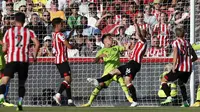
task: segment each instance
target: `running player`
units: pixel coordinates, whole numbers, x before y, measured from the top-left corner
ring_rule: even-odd
[[[8,82],[11,78],[14,78],[14,73],[18,72],[18,80],[19,84],[18,92],[19,98],[17,106],[17,110],[23,110],[22,107],[23,99],[25,95],[25,83],[27,79],[28,75],[29,59],[29,44],[31,39],[35,45],[33,56],[34,60],[36,59],[39,48],[39,42],[36,37],[35,33],[33,31],[23,27],[23,25],[25,22],[25,17],[26,17],[24,13],[22,13],[20,12],[15,14],[15,27],[13,27],[7,30],[4,36],[3,41],[3,52],[7,53],[7,61],[4,71],[4,76],[2,79],[2,83],[0,86],[0,102],[5,102],[4,95],[6,91],[6,86]]]

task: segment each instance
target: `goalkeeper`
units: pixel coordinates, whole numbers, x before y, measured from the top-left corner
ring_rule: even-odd
[[[177,85],[174,83],[173,82],[169,82],[168,85],[171,89],[171,90],[170,94],[172,98],[177,99]],[[168,73],[172,70],[173,65],[169,63],[170,64],[165,65],[164,70],[164,71],[160,76],[160,80]],[[166,95],[162,89],[162,85],[161,84],[159,91],[158,90],[158,95],[160,99],[166,99],[167,96]]]
[[[200,107],[200,75],[199,78],[199,83],[197,91],[196,102],[190,107]],[[200,50],[200,44],[198,43],[194,44],[192,44],[192,46],[195,51]],[[198,54],[198,53],[197,52],[197,54]]]
[[[5,66],[5,62],[4,53],[2,51],[2,46],[3,42],[2,41],[3,35],[0,30],[0,86],[1,84],[1,79],[3,76],[3,70]],[[9,87],[9,85],[6,86],[6,91],[4,95],[5,97],[5,102],[1,103],[5,106],[8,107],[12,107],[15,105],[10,103],[6,100],[6,97],[8,93]]]
[[[110,72],[118,67],[119,67],[120,63],[120,53],[126,49],[122,46],[113,46],[113,39],[111,34],[106,34],[102,36],[102,43],[104,44],[104,48],[103,48],[100,50],[98,52],[95,59],[95,62],[99,62],[102,58],[103,60],[105,65],[104,68],[104,72],[102,76],[104,76]],[[81,106],[83,107],[87,107],[91,106],[92,103],[94,99],[103,88],[107,88],[113,80],[119,83],[126,96],[126,97],[131,104],[133,101],[133,100],[129,94],[128,91],[128,89],[125,84],[123,77],[115,75],[113,78],[105,82],[94,89],[91,95],[89,101],[85,104]],[[90,80],[88,79],[87,79],[88,81]]]

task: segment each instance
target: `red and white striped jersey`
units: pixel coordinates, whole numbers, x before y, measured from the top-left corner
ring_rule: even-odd
[[[149,32],[149,26],[150,28],[149,24],[143,23],[145,24],[138,24],[139,28],[142,30],[147,30],[145,31]]]
[[[166,49],[162,47],[163,48],[161,48],[152,47],[148,49],[147,52],[147,57],[165,57],[166,55]]]
[[[146,40],[144,41],[146,42],[144,42],[140,40],[139,39],[137,43],[136,41],[136,43],[131,54],[129,55],[131,60],[133,60],[140,64],[143,57],[146,51],[147,45]]]
[[[156,24],[154,27],[152,35],[157,35],[157,37],[159,41],[160,44],[158,45],[161,47],[165,47],[169,45],[169,39],[170,33],[169,28],[169,24]]]
[[[29,60],[29,47],[30,39],[32,38],[36,38],[36,36],[34,32],[34,31],[28,29],[23,27],[13,27],[9,29],[8,29],[5,34],[3,39],[3,43],[6,43],[8,45],[7,54],[7,63],[14,62],[28,62]]]
[[[114,19],[114,24],[120,24],[122,19],[121,16],[122,15],[115,15],[113,19]]]
[[[59,64],[65,62],[66,61],[68,57],[67,56],[67,50],[64,44],[64,42],[66,39],[63,33],[59,32],[53,32],[52,34],[53,44],[52,42],[53,47],[53,50],[56,50],[54,51],[55,53],[55,64]]]
[[[157,21],[159,17],[161,12],[157,12],[154,10],[153,9],[152,14],[156,17]]]
[[[187,72],[191,72],[192,68],[192,62],[190,53],[191,45],[189,42],[184,39],[178,38],[173,42],[173,45],[172,43],[173,48],[177,48],[178,49],[177,62],[176,68],[178,71]]]

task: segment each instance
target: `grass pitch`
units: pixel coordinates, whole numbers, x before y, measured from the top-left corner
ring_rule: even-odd
[[[88,108],[74,107],[66,107],[62,106],[64,107],[24,107],[24,111],[22,112],[200,112],[200,107],[198,108],[188,108],[172,107],[134,107],[136,108],[128,107],[92,107]],[[16,112],[16,108],[10,107],[12,108],[4,107],[0,107],[0,112]]]

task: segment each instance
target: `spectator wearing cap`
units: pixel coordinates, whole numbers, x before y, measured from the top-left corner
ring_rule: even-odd
[[[18,11],[20,6],[25,5],[26,5],[26,1],[24,0],[14,0],[14,10],[17,11]]]
[[[35,13],[33,13],[31,17],[31,22],[27,25],[25,26],[28,28],[33,30],[38,38],[38,39],[40,43],[41,45],[43,41],[43,38],[47,35],[46,31],[46,27],[45,26],[40,20],[39,16]]]
[[[71,12],[72,12],[71,16],[69,16],[68,20],[68,24],[70,27],[72,29],[79,25],[81,25],[80,20],[81,22],[81,17],[78,13],[79,7],[77,3],[73,3],[72,5],[71,3],[70,9],[71,7]]]
[[[39,58],[40,57],[43,57],[52,56],[52,54],[51,50],[52,52],[51,47],[51,37],[50,36],[46,36],[46,38],[45,36],[43,40],[44,42],[38,53]]]
[[[64,20],[66,20],[65,13],[63,11],[59,11],[58,8],[58,0],[52,0],[51,3],[51,8],[49,12],[50,12],[51,17],[51,21],[55,18],[59,17]]]
[[[46,28],[47,35],[50,36],[51,36],[52,30],[53,32],[53,28],[50,18],[50,13],[48,11],[44,11],[42,15],[42,21],[44,24]]]

